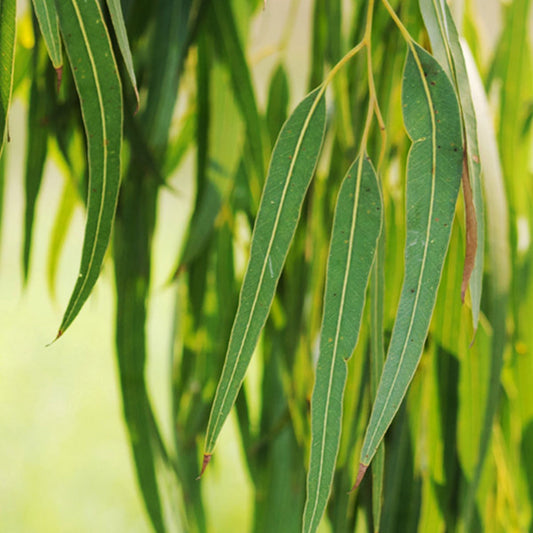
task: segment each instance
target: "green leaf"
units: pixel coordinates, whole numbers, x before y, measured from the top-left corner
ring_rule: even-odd
[[[120,179],[120,154],[122,138],[122,101],[121,86],[111,44],[100,8],[96,0],[83,1],[71,0],[57,3],[61,30],[77,88],[86,132],[88,157],[90,169],[87,216],[79,275],[57,335],[61,336],[73,321],[88,297],[98,277],[110,237],[117,201]]]
[[[379,379],[381,375],[385,358],[384,337],[384,327],[383,323],[384,315],[385,268],[385,231],[383,228],[377,245],[376,256],[374,261],[370,288],[371,314],[371,336],[370,340],[371,346],[371,396],[375,397],[379,383]],[[375,533],[380,532],[384,482],[385,458],[385,446],[383,442],[378,448],[372,464],[372,505],[373,529]]]
[[[246,57],[240,41],[235,19],[231,6],[231,2],[212,2],[212,25],[216,43],[220,45],[231,76],[236,98],[246,125],[246,129],[255,168],[259,176],[264,176],[264,162],[262,133],[262,127],[256,104],[254,91]]]
[[[273,146],[276,140],[280,128],[285,121],[287,116],[287,111],[289,100],[289,84],[286,71],[282,64],[279,64],[275,70],[270,81],[266,114],[266,119],[268,131]]]
[[[488,391],[478,451],[476,456],[477,464],[463,504],[462,531],[470,531],[473,517],[476,495],[492,435],[494,419],[498,406],[500,391],[500,379],[507,336],[506,320],[508,300],[512,277],[511,254],[509,239],[509,218],[505,184],[491,112],[481,79],[474,60],[466,45],[463,49],[474,98],[475,110],[479,125],[478,131],[481,154],[484,162],[484,191],[486,200],[488,255],[491,273],[489,286],[490,302],[489,318],[492,329],[490,374]]]
[[[413,142],[407,162],[407,231],[405,251],[405,275],[398,310],[386,361],[362,448],[359,482],[374,454],[402,402],[420,359],[434,306],[444,260],[447,250],[461,176],[463,152],[459,109],[453,88],[447,76],[432,56],[415,43],[411,42],[404,71],[402,91],[402,101],[405,127]]]
[[[0,71],[2,74],[0,77],[0,156],[2,155],[7,129],[7,118],[10,105],[13,85],[14,61],[15,35],[16,19],[16,0],[2,0],[0,3]]]
[[[55,295],[55,285],[58,269],[59,260],[75,210],[77,202],[77,192],[72,178],[65,179],[60,201],[56,213],[55,218],[51,232],[47,263],[47,283],[50,294],[54,299]]]
[[[134,91],[138,109],[139,103],[139,96],[133,62],[127,34],[121,5],[119,0],[107,0],[107,5],[117,40],[126,68],[132,87]]]
[[[463,276],[462,299],[468,283],[470,287],[473,321],[475,330],[478,324],[481,299],[484,256],[484,243],[485,233],[483,200],[482,193],[480,156],[479,152],[476,119],[467,72],[456,26],[446,3],[435,0],[420,0],[420,7],[431,42],[434,55],[455,85],[458,96],[464,133],[466,166],[463,178],[463,188],[465,201],[466,223],[466,243],[465,266]]]
[[[325,101],[322,89],[317,89],[306,97],[297,107],[283,127],[273,152],[271,163],[253,234],[249,261],[240,295],[239,305],[233,327],[225,363],[212,407],[206,436],[204,466],[208,461],[223,425],[235,401],[248,365],[269,312],[284,262],[298,222],[302,204],[316,165],[324,134],[325,120]]]
[[[307,488],[307,499],[304,515],[303,531],[316,531],[325,509],[332,484],[340,438],[344,389],[347,375],[347,361],[351,356],[357,343],[367,285],[382,224],[382,200],[376,174],[369,160],[361,155],[350,167],[340,189],[335,214],[328,264],[324,310],[315,383],[311,404],[311,427],[312,431],[311,452]]]
[[[55,0],[33,0],[34,11],[51,61],[58,74],[58,78],[60,75],[59,70],[62,68],[63,62],[59,26]]]
[[[32,81],[30,91],[30,101],[27,122],[28,137],[26,146],[25,191],[25,213],[23,259],[23,273],[24,281],[27,281],[29,268],[35,207],[41,184],[47,154],[48,140],[48,112],[50,111],[49,96],[46,89],[46,68],[40,68],[39,61],[39,52],[41,47],[37,43],[34,49],[34,60],[32,72]]]

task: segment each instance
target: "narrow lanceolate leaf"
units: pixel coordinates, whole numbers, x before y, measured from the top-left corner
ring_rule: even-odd
[[[493,330],[491,346],[491,363],[488,394],[483,419],[476,466],[462,505],[462,513],[459,531],[471,531],[477,493],[492,434],[494,418],[497,410],[500,391],[500,381],[506,337],[506,318],[512,271],[511,260],[512,254],[509,241],[509,213],[503,172],[487,97],[475,62],[467,45],[463,42],[463,49],[475,103],[475,110],[479,125],[479,136],[481,155],[486,164],[484,168],[484,188],[487,210],[488,257],[492,274],[489,283],[490,306],[489,319]]]
[[[402,100],[405,127],[413,142],[407,162],[406,226],[405,273],[399,305],[387,356],[362,449],[359,481],[364,473],[403,399],[420,359],[433,310],[449,239],[461,177],[463,153],[460,116],[456,96],[448,77],[433,57],[416,44],[411,42],[403,75]]]
[[[467,72],[456,26],[446,2],[438,0],[420,0],[420,8],[430,39],[434,55],[454,84],[458,95],[465,143],[465,166],[463,176],[463,188],[465,204],[466,232],[466,247],[461,296],[464,301],[466,286],[470,285],[470,291],[474,329],[477,329],[481,299],[484,256],[484,243],[485,233],[483,199],[482,195],[480,155],[479,154],[476,119]]]
[[[49,108],[48,96],[39,78],[44,72],[34,67],[32,83],[30,91],[30,101],[28,117],[28,134],[26,152],[25,185],[25,214],[23,260],[23,274],[25,283],[28,276],[30,261],[33,227],[35,208],[41,184],[47,152],[48,132],[46,125],[47,119],[46,115]]]
[[[0,156],[1,156],[6,138],[7,126],[7,119],[8,111],[10,106],[13,82],[14,64],[14,56],[16,17],[16,0],[1,0],[0,3]]]
[[[63,62],[59,26],[55,0],[33,0],[34,11],[51,61],[57,72],[62,68]]]
[[[340,438],[344,389],[347,375],[347,361],[353,353],[357,342],[368,281],[382,224],[382,207],[380,190],[375,172],[369,160],[362,155],[350,167],[341,187],[336,208],[329,256],[319,354],[311,406],[311,428],[312,436],[310,461],[307,485],[307,499],[304,513],[303,532],[316,531],[326,507],[333,479]]]
[[[136,78],[133,65],[133,61],[129,44],[121,5],[119,0],[107,0],[107,5],[117,40],[126,68],[129,77],[134,91],[138,107],[139,104],[139,96]]]
[[[206,435],[204,467],[213,451],[217,438],[238,394],[248,365],[269,312],[284,262],[296,228],[304,198],[316,165],[323,139],[325,122],[325,101],[322,89],[317,89],[306,97],[297,107],[284,125],[274,149],[267,179],[252,238],[250,257],[241,290],[238,309],[233,326],[225,363],[212,407]]]
[[[73,321],[88,297],[98,277],[110,237],[117,201],[120,179],[120,153],[122,137],[122,98],[120,82],[110,40],[98,2],[94,0],[81,1],[75,0],[57,2],[61,30],[79,96],[87,140],[88,159],[90,171],[89,180],[87,216],[79,275],[58,333],[58,338]]]

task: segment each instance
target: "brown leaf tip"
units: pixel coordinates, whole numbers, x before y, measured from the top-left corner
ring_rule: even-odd
[[[211,459],[212,455],[213,454],[204,454],[203,459],[203,461],[201,471],[199,475],[196,479],[198,480],[201,478],[205,471]]]
[[[355,483],[352,488],[350,492],[352,492],[357,489],[360,485],[363,479],[368,467],[368,465],[364,465],[363,463],[360,463]]]
[[[56,88],[57,86],[57,92],[59,93],[60,91],[62,80],[63,67],[62,66],[55,68],[57,79],[57,83]]]

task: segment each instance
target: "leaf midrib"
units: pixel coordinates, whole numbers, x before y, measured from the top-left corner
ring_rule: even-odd
[[[348,252],[348,260],[343,282],[340,310],[337,318],[335,339],[328,384],[325,414],[322,427],[327,428],[326,422],[328,418],[329,403],[331,396],[332,385],[338,342],[340,334],[342,319],[344,312],[345,298],[347,290],[347,282],[352,261],[353,239],[356,227],[359,199],[363,160],[364,155],[362,152],[357,171],[357,179],[356,192],[350,234],[350,240]],[[315,493],[313,508],[313,513],[309,521],[309,527],[313,524],[317,509],[319,497],[319,490],[322,478],[322,469],[324,461],[325,444],[326,430],[324,430],[322,439],[317,491]]]
[[[427,257],[429,238],[431,232],[432,226],[436,181],[436,125],[432,99],[428,84],[417,52],[412,42],[409,45],[417,66],[421,75],[421,78],[428,101],[429,113],[431,118],[432,132],[432,170],[431,172],[432,178],[430,208],[428,215],[428,228],[427,226],[424,250],[420,272],[418,279],[413,310],[411,314],[409,326],[402,350],[397,368],[385,399],[381,413],[374,427],[374,430],[369,440],[369,448],[373,447],[373,442],[385,414],[385,409],[390,399],[405,357],[408,342],[414,323],[414,318],[417,312],[418,304],[422,286],[421,281],[425,270]],[[413,148],[416,143],[422,142],[422,139],[418,139],[414,141]]]
[[[260,275],[251,308],[239,348],[229,381],[221,401],[221,407],[217,415],[212,433],[214,436],[218,435],[220,420],[223,416],[223,408],[225,404],[239,364],[245,342],[247,338],[259,295],[261,286],[264,278],[268,261],[277,230],[289,186],[303,141],[314,113],[324,93],[324,88],[321,88],[318,93],[309,111],[300,134],[293,157],[292,157],[287,179],[286,179],[279,206],[276,216],[272,233],[270,238],[266,255],[267,260],[263,262]],[[210,442],[206,449],[205,453],[209,454],[214,446],[214,442]],[[233,330],[231,336],[233,338]],[[232,340],[230,337],[230,345]]]
[[[106,141],[107,139],[107,131],[103,101],[98,74],[83,21],[78,6],[77,0],[72,0],[72,4],[78,21],[91,66],[95,81],[102,124],[103,141],[103,167],[102,192],[98,213],[97,223],[95,233],[96,237],[99,233],[105,201],[105,192],[107,184],[108,160],[107,161],[108,150]],[[68,325],[73,314],[86,286],[92,267],[94,261],[97,239],[95,238],[91,244],[91,248],[89,260],[82,284],[75,299],[71,304],[69,314],[64,317],[63,324]],[[91,142],[88,134],[87,136],[87,144]],[[100,9],[96,2],[96,7],[100,13]]]

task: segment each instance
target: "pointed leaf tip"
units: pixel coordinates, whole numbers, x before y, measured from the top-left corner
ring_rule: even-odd
[[[57,81],[56,80],[56,85],[57,93],[59,93],[60,92],[62,80],[63,68],[62,66],[55,68]]]
[[[368,467],[368,465],[364,465],[363,463],[360,463],[359,468],[357,475],[356,480],[350,492],[352,492],[357,489],[360,485],[364,477]]]
[[[203,459],[203,461],[201,471],[197,478],[195,479],[200,480],[204,473],[211,459],[212,455],[213,454],[204,454]]]

